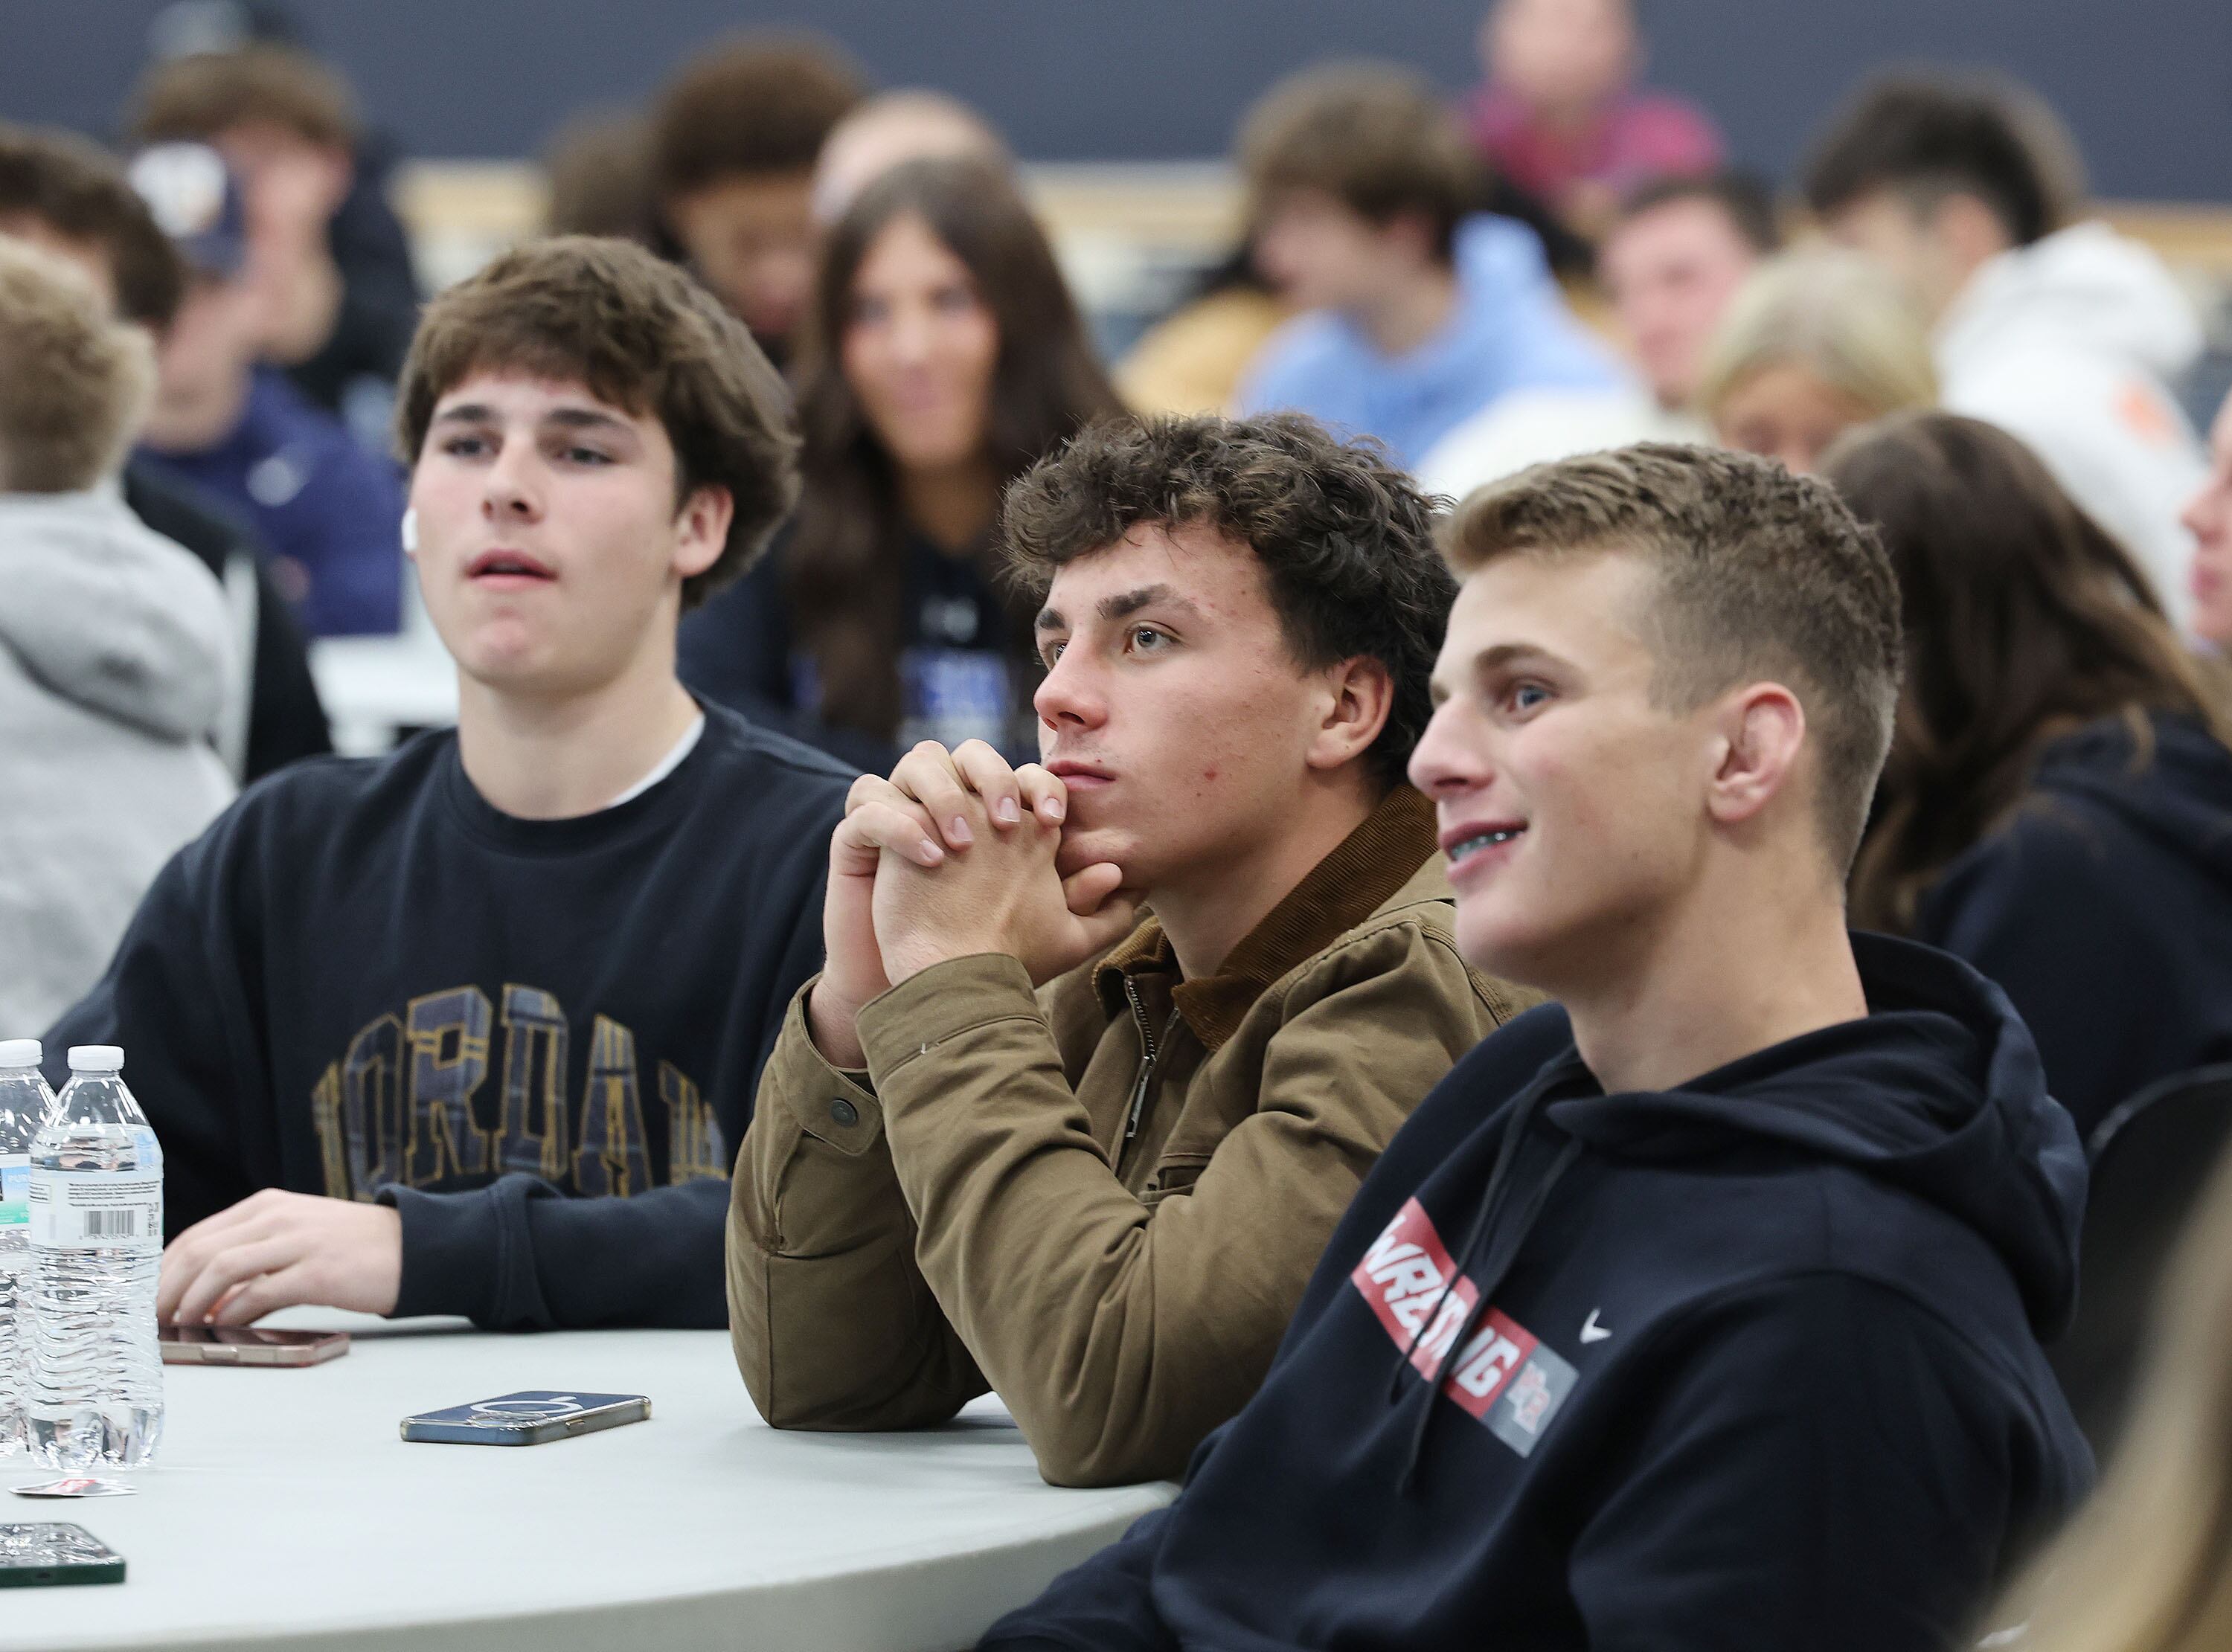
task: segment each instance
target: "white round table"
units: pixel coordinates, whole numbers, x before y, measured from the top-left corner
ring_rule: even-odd
[[[0,1649],[61,1652],[129,1648],[482,1649],[766,1648],[782,1652],[930,1652],[970,1645],[985,1626],[1173,1494],[1167,1483],[1099,1492],[1048,1487],[1005,1411],[986,1400],[942,1428],[901,1435],[773,1432],[759,1421],[719,1331],[484,1334],[448,1320],[390,1322],[301,1309],[269,1323],[352,1330],[358,1340],[343,1358],[301,1370],[167,1366],[166,1433],[155,1467],[126,1476],[137,1496],[67,1501],[1,1496],[6,1521],[73,1520],[127,1558],[125,1584],[0,1591]],[[403,1416],[533,1388],[647,1394],[651,1421],[527,1448],[402,1442]],[[21,1457],[0,1460],[0,1486],[52,1478]]]

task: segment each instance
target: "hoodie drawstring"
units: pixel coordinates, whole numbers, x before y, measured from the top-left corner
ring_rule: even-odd
[[[1430,1310],[1422,1314],[1391,1378],[1387,1396],[1391,1405],[1401,1397],[1403,1373],[1431,1326],[1436,1324],[1483,1234],[1489,1228],[1503,1199],[1506,1185],[1537,1108],[1552,1081],[1544,1079],[1518,1102],[1495,1160],[1482,1202],[1457,1254],[1450,1273]]]
[[[1489,1264],[1475,1282],[1478,1292],[1457,1325],[1457,1333],[1426,1381],[1426,1395],[1419,1404],[1417,1426],[1411,1433],[1411,1450],[1404,1457],[1401,1477],[1395,1484],[1395,1493],[1406,1499],[1418,1485],[1418,1476],[1426,1457],[1426,1437],[1432,1430],[1436,1403],[1450,1363],[1462,1352],[1496,1298],[1538,1221],[1553,1189],[1580,1156],[1580,1138],[1569,1137],[1528,1198],[1526,1207],[1501,1244],[1489,1249]],[[1471,1249],[1491,1228],[1491,1223],[1479,1221],[1466,1242],[1466,1254],[1457,1258],[1453,1282],[1471,1262]],[[1531,1118],[1514,1118],[1514,1125],[1531,1122]],[[1402,1366],[1397,1366],[1394,1377],[1402,1381]]]

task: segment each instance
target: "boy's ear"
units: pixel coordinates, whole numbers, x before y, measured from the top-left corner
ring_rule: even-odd
[[[678,541],[674,560],[675,570],[685,580],[703,573],[713,567],[724,549],[734,514],[733,496],[726,487],[708,483],[693,490],[684,501],[677,515]]]
[[[1804,708],[1794,693],[1778,683],[1755,683],[1726,696],[1716,716],[1718,735],[1713,744],[1714,768],[1708,784],[1707,806],[1716,823],[1732,826],[1755,818],[1789,782],[1807,735]]]
[[[1383,661],[1366,655],[1339,663],[1323,676],[1328,693],[1322,722],[1306,755],[1309,768],[1333,770],[1355,760],[1371,747],[1385,727],[1395,697],[1392,677]]]

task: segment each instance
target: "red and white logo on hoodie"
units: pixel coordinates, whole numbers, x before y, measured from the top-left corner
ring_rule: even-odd
[[[1577,1370],[1515,1321],[1491,1305],[1463,1346],[1450,1357],[1451,1344],[1480,1296],[1472,1280],[1461,1275],[1424,1207],[1414,1197],[1403,1206],[1353,1271],[1352,1280],[1398,1348],[1410,1350],[1410,1362],[1431,1382],[1440,1377],[1440,1391],[1522,1455],[1527,1455],[1577,1380]]]

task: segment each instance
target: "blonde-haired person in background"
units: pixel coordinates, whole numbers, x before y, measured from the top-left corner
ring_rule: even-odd
[[[233,677],[230,625],[217,580],[191,554],[142,526],[124,502],[116,474],[153,393],[153,353],[144,333],[112,321],[104,298],[76,267],[23,240],[0,235],[0,743],[9,782],[0,796],[0,1028],[33,1036],[94,981],[161,865],[225,806],[233,788],[210,742]]]
[[[2026,1623],[2021,1633],[1991,1642],[2025,1652],[2213,1652],[2232,1642],[2232,1160],[2226,1161],[2204,1194],[2164,1281],[2153,1345],[2132,1422],[2097,1494],[2058,1542],[2041,1555],[1995,1616],[1994,1624]]]
[[[1814,472],[1823,450],[1844,431],[1898,411],[1935,405],[1938,384],[1922,322],[1891,281],[1855,254],[1813,249],[1785,254],[1764,262],[1736,295],[1708,353],[1698,392],[1699,406],[1724,445],[1777,459],[1796,474]]]
[[[1015,159],[1004,139],[983,113],[946,92],[909,87],[879,94],[859,104],[831,129],[816,158],[811,185],[811,208],[814,223],[825,230],[835,225],[866,187],[901,164],[920,159],[959,159],[976,162],[1018,184]]]

